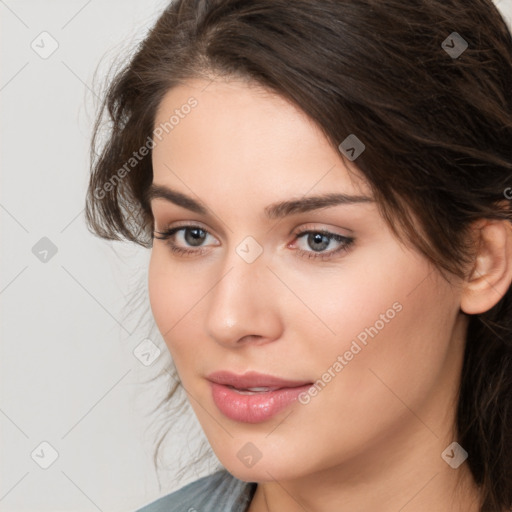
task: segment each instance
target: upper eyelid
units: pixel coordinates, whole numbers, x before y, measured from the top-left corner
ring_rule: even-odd
[[[199,224],[193,224],[187,223],[189,224],[179,225],[167,226],[162,229],[154,229],[153,233],[165,234],[171,232],[175,234],[180,231],[183,231],[187,229],[199,229],[206,232],[210,236],[217,238],[211,231],[210,229],[204,227]]]
[[[342,227],[335,228],[327,227],[326,223],[322,224],[320,221],[319,223],[309,223],[303,224],[298,228],[294,228],[290,233],[315,232],[323,232],[330,233],[335,235],[338,234],[343,237],[342,233],[338,233],[339,230],[348,231],[352,233],[354,231],[347,228],[340,228]]]
[[[160,227],[159,231],[164,231],[178,227],[183,227],[196,226],[206,231],[212,235],[215,230],[221,237],[225,236],[228,232],[232,232],[228,225],[221,219],[215,216],[210,217],[204,221],[193,217],[184,216],[180,215],[184,220],[166,220],[169,219],[174,219],[178,217],[178,215],[171,214],[171,215],[165,210],[160,210],[156,211],[152,208],[151,210],[153,222],[153,229],[156,230],[156,226]],[[199,217],[203,218],[203,214],[198,214]],[[213,227],[211,228],[206,226],[208,225]],[[209,224],[205,224],[206,221]]]
[[[197,228],[201,229],[205,231],[209,234],[212,234],[212,230],[204,226],[201,222],[197,221],[191,222],[193,221],[182,221],[182,224],[178,222],[177,224],[173,223],[168,223],[162,222],[162,229],[157,229],[156,226],[157,223],[155,221],[154,231],[162,232],[180,229],[191,228]]]

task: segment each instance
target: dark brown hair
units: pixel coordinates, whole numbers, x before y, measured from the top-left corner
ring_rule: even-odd
[[[367,147],[355,163],[372,188],[384,217],[397,234],[404,232],[411,243],[444,272],[462,275],[473,254],[467,240],[470,225],[479,218],[512,220],[509,190],[512,182],[512,38],[506,24],[490,0],[176,0],[166,9],[128,64],[111,83],[96,125],[86,213],[89,226],[99,236],[112,240],[127,239],[150,248],[152,241],[152,216],[145,194],[153,178],[151,154],[141,159],[126,173],[118,172],[153,133],[156,110],[167,90],[191,78],[220,76],[245,78],[273,91],[294,103],[315,121],[335,148],[350,134],[355,134]],[[484,498],[483,512],[512,509],[512,304],[510,291],[487,313],[470,317],[457,413],[458,442],[470,453],[468,464]],[[100,148],[98,134],[106,115],[109,122],[107,141]],[[448,50],[460,48],[460,55]]]

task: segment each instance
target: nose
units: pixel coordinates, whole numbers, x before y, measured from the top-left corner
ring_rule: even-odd
[[[235,253],[225,264],[221,276],[209,295],[208,311],[206,317],[206,328],[208,335],[218,343],[231,348],[238,347],[251,343],[263,344],[277,340],[281,335],[283,329],[282,318],[280,312],[278,283],[271,271],[266,266],[265,259],[261,257],[252,263],[247,263]]]

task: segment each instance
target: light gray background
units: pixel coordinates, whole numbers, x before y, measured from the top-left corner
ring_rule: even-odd
[[[1,310],[0,467],[0,511],[81,511],[131,511],[205,473],[206,469],[193,469],[179,484],[175,476],[187,452],[194,453],[194,440],[202,439],[194,417],[169,440],[169,470],[160,472],[160,487],[151,460],[156,431],[154,419],[146,413],[165,391],[165,381],[145,382],[170,361],[164,344],[152,324],[145,292],[149,251],[125,244],[109,244],[93,237],[86,229],[83,216],[84,198],[88,176],[88,148],[99,88],[92,81],[99,64],[99,83],[112,62],[116,62],[142,38],[167,0],[0,0],[0,43],[1,174],[0,219],[2,229],[0,291]],[[147,337],[163,351],[151,366],[144,366],[132,352]],[[57,247],[57,253],[43,261],[44,253],[34,254],[31,249],[45,236]],[[512,21],[512,0],[497,1],[506,18]],[[51,457],[51,450],[40,443],[48,442],[59,456],[46,470],[39,466]],[[126,307],[128,300],[139,289],[142,299],[139,306]],[[57,50],[45,59],[39,55],[50,50],[52,44],[58,44]],[[454,31],[458,24],[454,13]],[[39,35],[46,30],[51,36]]]
[[[107,69],[135,46],[167,2],[132,0],[28,1],[0,0],[0,30],[2,57],[0,72],[1,140],[1,181],[0,218],[2,232],[0,290],[1,312],[1,352],[0,427],[2,436],[0,462],[0,511],[130,511],[179,486],[174,475],[180,464],[161,474],[162,489],[158,485],[151,459],[156,432],[148,409],[165,390],[165,381],[155,386],[146,383],[169,360],[164,343],[147,322],[148,300],[139,307],[125,307],[133,292],[146,290],[146,270],[149,251],[127,244],[109,244],[92,236],[85,228],[83,211],[88,172],[90,132],[98,99],[95,94]],[[147,337],[163,350],[151,367],[144,366],[131,352]],[[42,237],[48,237],[59,252],[42,263],[31,250]],[[48,449],[37,447],[45,440],[59,453],[56,461],[44,470],[36,462],[52,455]],[[31,48],[32,40],[40,51],[48,51],[53,43],[42,31],[47,31],[60,47],[45,60]],[[96,86],[92,82],[99,64],[100,70]],[[187,442],[176,435],[174,444]],[[30,458],[34,448],[39,457]]]

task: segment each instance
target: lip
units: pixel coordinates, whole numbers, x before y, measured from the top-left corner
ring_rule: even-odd
[[[206,376],[211,383],[212,397],[214,402],[222,414],[235,421],[247,423],[258,423],[266,421],[274,416],[297,400],[299,395],[309,389],[314,384],[309,381],[290,380],[254,372],[250,372],[240,375],[225,371],[219,371]],[[269,388],[266,390],[261,390],[250,392],[247,388]]]

